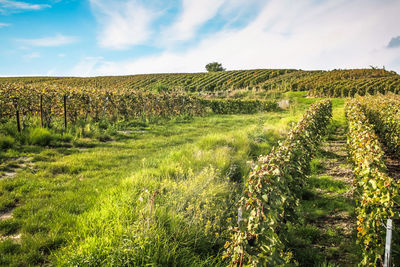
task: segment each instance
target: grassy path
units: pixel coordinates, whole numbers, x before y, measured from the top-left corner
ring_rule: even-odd
[[[328,135],[316,157],[311,163],[312,175],[301,200],[299,216],[301,224],[289,229],[289,247],[293,248],[294,256],[299,262],[301,266],[353,266],[357,264],[356,223],[354,211],[355,203],[353,199],[352,174],[351,167],[347,161],[346,140],[346,125],[342,106],[334,109],[333,120],[328,130]]]

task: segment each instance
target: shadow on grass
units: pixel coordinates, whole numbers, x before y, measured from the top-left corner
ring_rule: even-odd
[[[329,159],[333,160],[347,161],[347,157],[345,156],[339,155],[336,153],[329,151],[327,151],[323,149],[319,149],[319,151],[317,153],[319,157],[324,158],[329,160]]]

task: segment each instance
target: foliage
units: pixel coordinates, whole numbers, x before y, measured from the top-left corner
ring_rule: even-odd
[[[398,206],[400,204],[399,193],[399,184],[387,175],[387,170],[384,161],[384,153],[373,128],[364,113],[358,99],[347,102],[346,113],[349,128],[348,143],[350,157],[354,165],[353,171],[355,179],[354,183],[356,187],[357,201],[357,227],[359,242],[363,249],[362,254],[363,258],[361,264],[364,266],[376,266],[383,264],[382,257],[384,253],[385,243],[385,228],[383,223],[389,217],[399,217]]]
[[[261,111],[275,111],[279,109],[277,103],[272,101],[247,100],[233,99],[215,99],[209,100],[204,98],[201,102],[203,106],[211,108],[212,111],[217,114],[248,114],[255,113]]]
[[[371,96],[358,99],[360,103],[365,111],[367,116],[371,121],[374,125],[377,132],[382,138],[385,144],[394,152],[400,157],[400,99],[398,95],[390,94],[385,96],[379,95],[372,97]]]
[[[390,72],[383,69],[355,69],[353,70],[332,70],[334,71],[315,73],[314,75],[306,76],[293,82],[293,90],[304,91],[309,91],[309,96],[320,97],[324,96],[331,97],[352,97],[356,95],[361,95],[383,93],[389,92],[400,93],[400,76],[394,72]]]
[[[213,63],[208,63],[205,67],[208,72],[212,72],[225,71],[225,69],[223,68],[221,63],[215,62],[211,62]]]
[[[163,91],[158,93],[137,91],[130,91],[122,88],[106,90],[99,88],[72,87],[73,84],[62,87],[58,87],[54,85],[42,84],[35,85],[16,83],[8,83],[6,84],[0,84],[0,109],[3,117],[11,117],[15,115],[17,111],[25,117],[35,116],[42,117],[44,126],[50,126],[55,120],[63,118],[64,114],[64,103],[66,106],[66,117],[69,122],[75,122],[79,120],[86,120],[90,117],[97,121],[101,119],[109,119],[113,121],[120,120],[129,120],[134,118],[158,116],[201,115],[204,111],[199,99],[178,91],[167,92]]]
[[[250,265],[255,266],[267,264],[273,266],[284,264],[290,255],[284,253],[283,245],[279,235],[283,223],[290,218],[291,211],[297,203],[305,179],[310,170],[309,164],[315,151],[328,124],[332,113],[332,103],[327,99],[311,106],[297,125],[288,135],[287,139],[276,148],[269,155],[260,157],[257,163],[253,168],[247,181],[243,195],[238,204],[239,210],[243,212],[243,221],[239,221],[239,227],[232,228],[231,241],[227,242],[224,257],[229,259],[229,266],[235,266]]]

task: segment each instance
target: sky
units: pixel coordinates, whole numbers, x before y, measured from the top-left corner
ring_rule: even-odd
[[[206,63],[218,61],[228,70],[264,68],[291,68],[307,70],[383,67],[400,73],[400,0],[210,0],[41,0],[37,1],[19,0],[0,0],[0,76],[76,76],[125,75],[151,73],[204,72]]]

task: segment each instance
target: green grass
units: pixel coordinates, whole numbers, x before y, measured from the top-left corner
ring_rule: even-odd
[[[191,120],[163,120],[142,125],[124,125],[131,131],[127,134],[113,135],[113,142],[97,142],[87,138],[71,140],[75,146],[45,147],[27,145],[16,149],[11,148],[4,152],[6,162],[21,156],[29,157],[35,165],[34,169],[18,169],[16,178],[0,180],[0,210],[5,211],[14,208],[13,219],[0,225],[1,234],[21,233],[21,242],[0,241],[0,265],[39,265],[49,263],[63,265],[130,265],[156,264],[161,265],[221,265],[221,251],[228,236],[227,228],[235,222],[235,202],[240,195],[242,183],[249,171],[251,161],[261,154],[265,154],[285,135],[288,124],[298,119],[305,107],[293,112],[289,111],[248,115],[231,115],[198,117]]]

